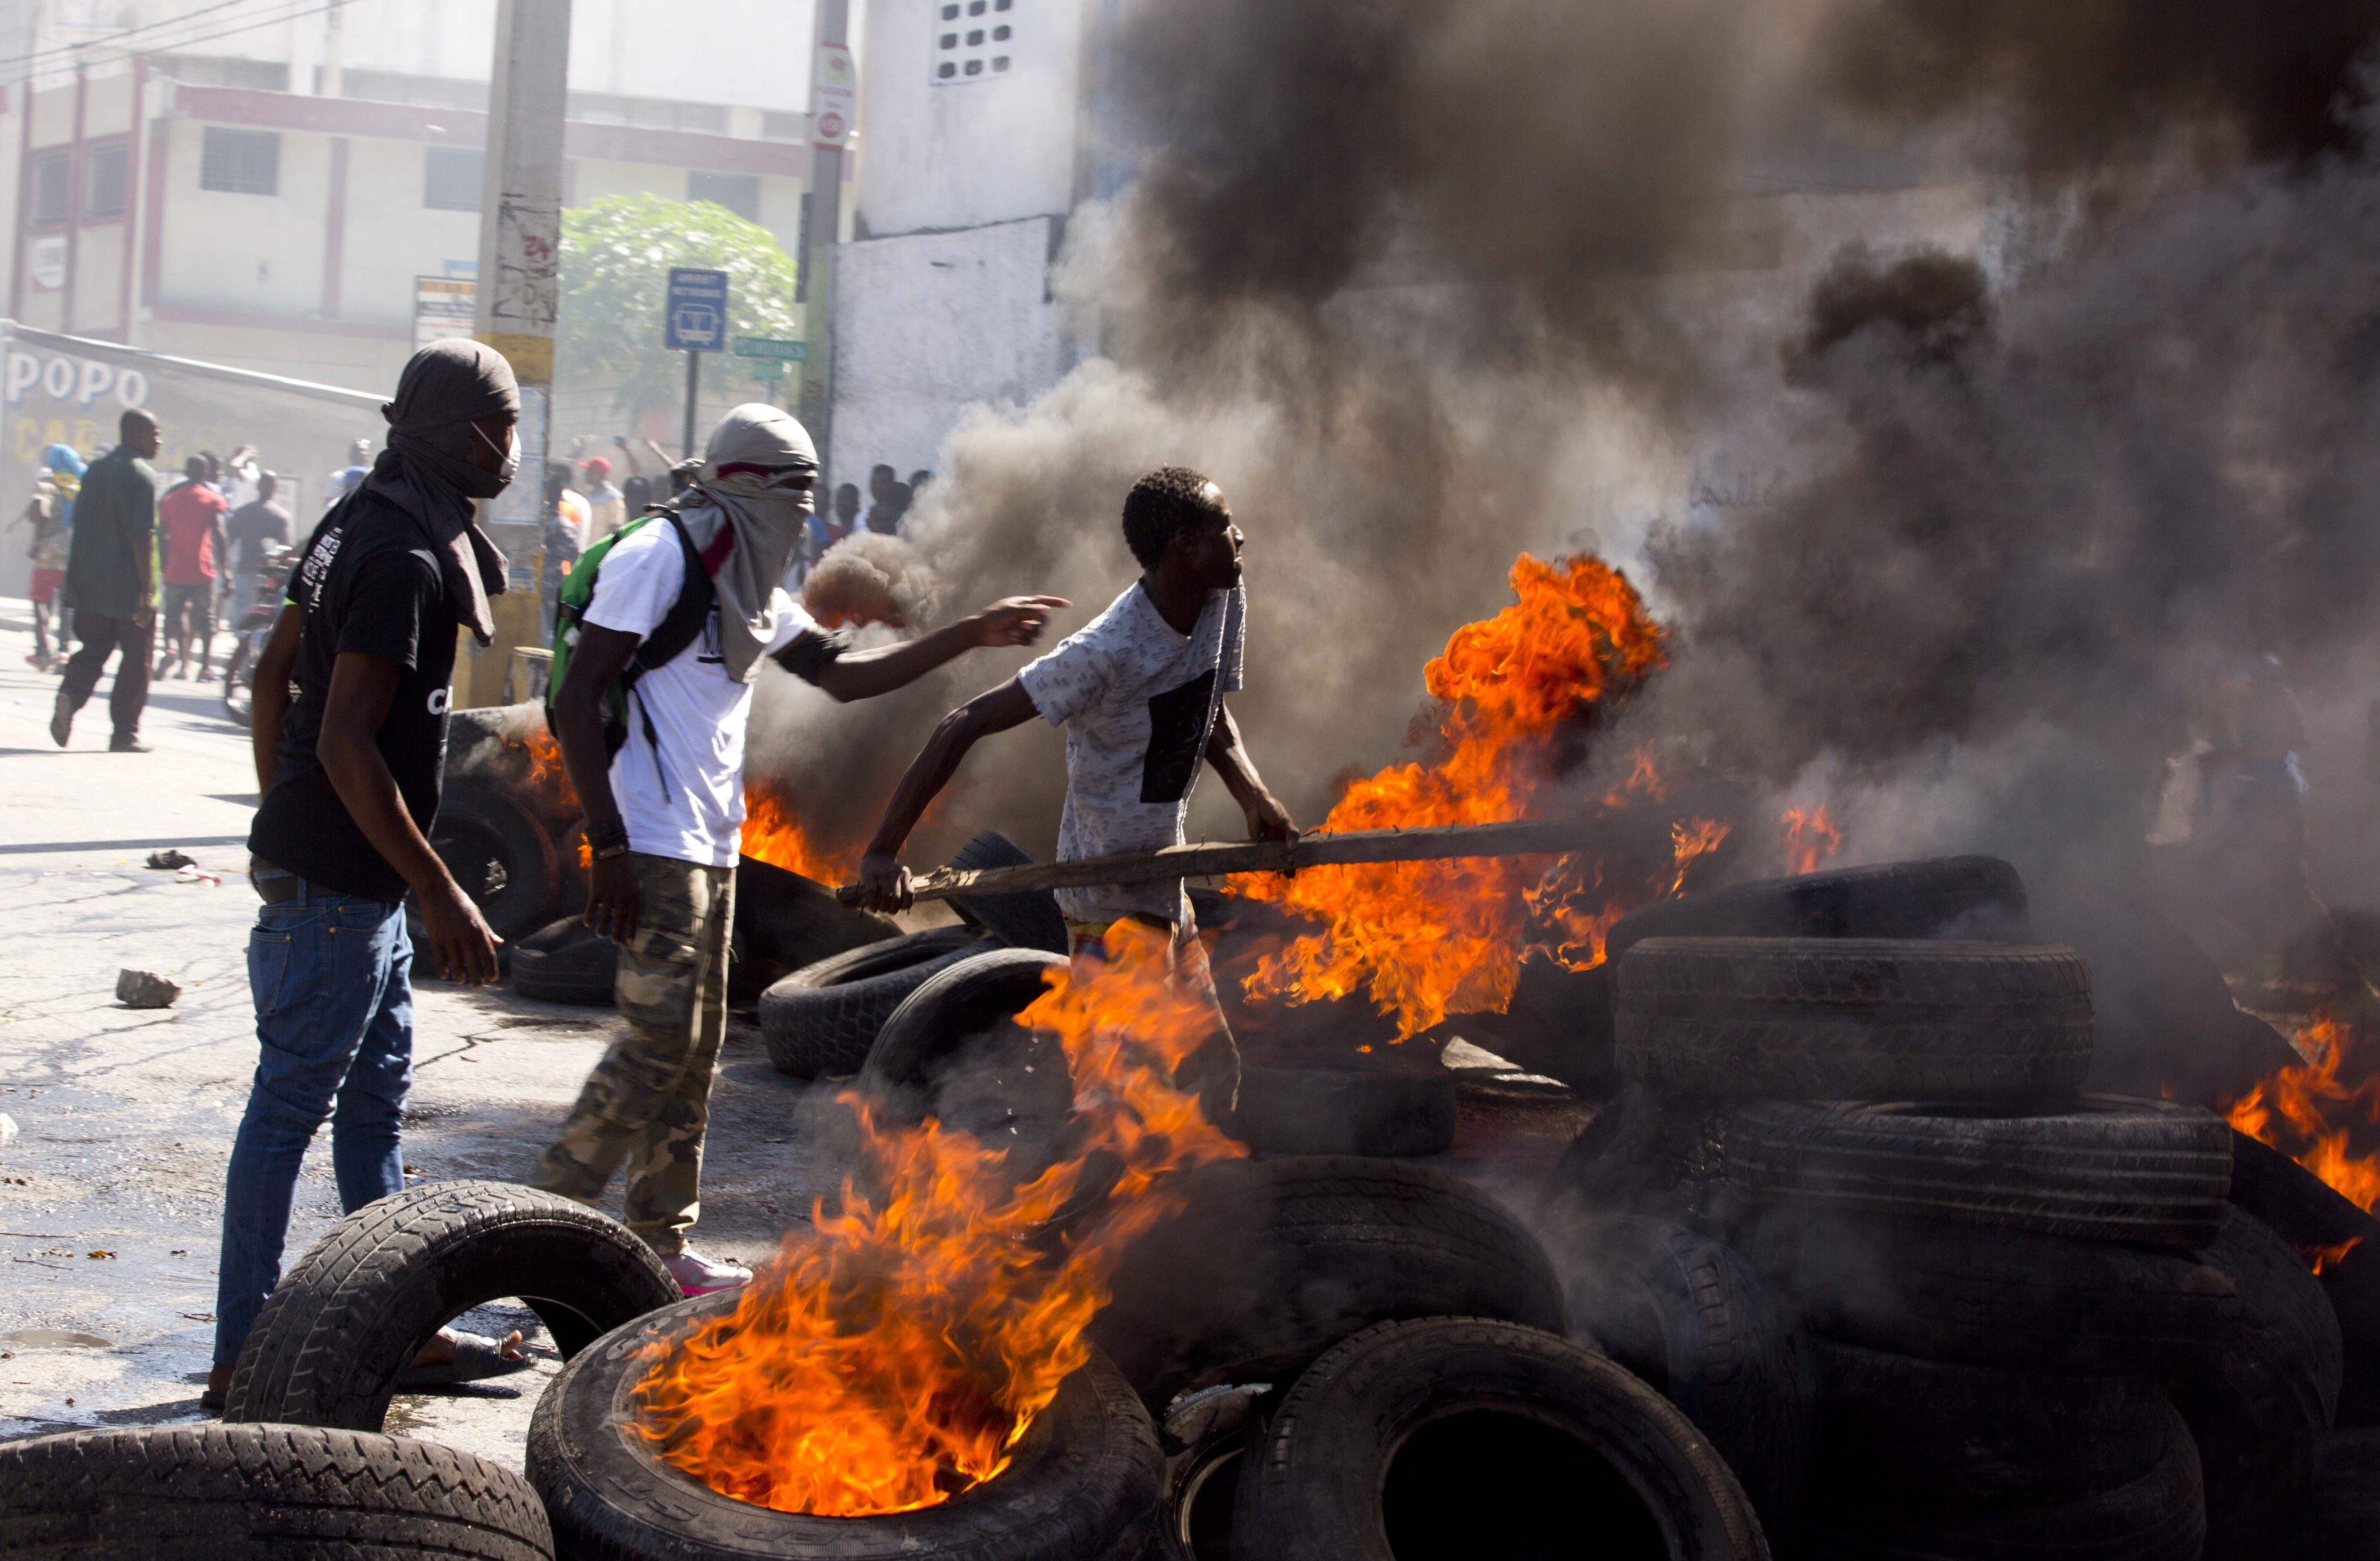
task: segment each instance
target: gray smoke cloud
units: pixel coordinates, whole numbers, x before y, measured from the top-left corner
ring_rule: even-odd
[[[2372,377],[2380,332],[2369,265],[2376,179],[2362,151],[2373,0],[2298,8],[1822,0],[1764,7],[1667,3],[1173,0],[1126,6],[1111,43],[1109,146],[1139,172],[1117,200],[1079,214],[1061,288],[1101,353],[1028,408],[978,410],[953,433],[911,527],[952,611],[1028,589],[1072,597],[1075,627],[1133,577],[1116,514],[1135,476],[1176,462],[1215,476],[1250,535],[1251,672],[1235,705],[1258,762],[1304,822],[1320,817],[1336,775],[1396,759],[1422,700],[1420,669],[1455,625],[1496,611],[1512,555],[1595,547],[1629,566],[1678,631],[1676,661],[1615,735],[1675,737],[1787,797],[1828,793],[1849,814],[1860,855],[2034,840],[2138,841],[2140,792],[2212,656],[2269,649],[2311,669],[2369,637]],[[895,698],[841,711],[771,673],[754,755],[835,838],[864,837],[893,777],[942,711],[1023,660],[980,655]],[[1035,729],[978,752],[912,858],[925,863],[983,826],[1049,851],[1063,782],[1055,734]],[[1827,196],[1828,171],[1884,160],[1910,167],[1924,188]],[[1207,787],[1193,831],[1236,834],[1235,810]]]

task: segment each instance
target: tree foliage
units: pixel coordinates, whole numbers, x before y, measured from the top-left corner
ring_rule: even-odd
[[[674,266],[723,270],[729,276],[729,334],[797,339],[802,328],[795,302],[796,266],[769,231],[710,201],[685,202],[639,193],[604,198],[563,212],[561,292],[557,327],[557,375],[577,382],[617,385],[621,409],[632,415],[649,405],[672,404],[685,371],[681,357],[663,348],[663,319],[669,271]]]

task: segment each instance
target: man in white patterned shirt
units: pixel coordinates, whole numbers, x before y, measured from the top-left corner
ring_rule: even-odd
[[[978,739],[1039,717],[1065,730],[1068,782],[1057,855],[1061,861],[1183,844],[1189,799],[1202,762],[1212,765],[1245,813],[1252,838],[1290,838],[1297,829],[1249,760],[1223,696],[1240,688],[1245,615],[1241,533],[1218,486],[1195,470],[1166,466],[1135,482],[1123,505],[1123,530],[1145,573],[1096,619],[999,687],[947,716],[901,779],[859,869],[864,902],[881,909],[904,909],[911,901],[911,877],[897,857],[913,827]],[[1213,1004],[1211,979],[1182,882],[1062,889],[1057,895],[1077,963],[1102,963],[1113,955],[1108,941],[1120,923],[1133,921],[1163,932],[1180,981]],[[1227,1024],[1215,1006],[1216,1040],[1188,1065],[1213,1117],[1229,1108],[1236,1092],[1237,1064]]]

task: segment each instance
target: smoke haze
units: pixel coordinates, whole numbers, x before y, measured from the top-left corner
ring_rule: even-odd
[[[1126,6],[1112,45],[1111,146],[1139,176],[1075,221],[1061,290],[1101,353],[1028,408],[979,408],[953,435],[911,526],[952,611],[1026,589],[1072,597],[1076,627],[1134,576],[1116,518],[1131,479],[1162,463],[1196,466],[1221,483],[1250,538],[1250,687],[1233,701],[1257,762],[1304,823],[1327,807],[1332,775],[1395,758],[1421,700],[1420,669],[1456,624],[1496,611],[1513,553],[1597,548],[1632,570],[1677,634],[1675,659],[1622,731],[1682,738],[1784,797],[1831,793],[1848,809],[1856,854],[1989,844],[2025,830],[2109,851],[2140,836],[2139,794],[2216,659],[2274,650],[2304,679],[2367,640],[2374,568],[2375,175],[2364,154],[2365,52],[2380,0],[2299,7],[1817,0],[1774,6],[1629,3],[1176,0]],[[862,837],[890,780],[948,705],[1013,672],[1016,656],[979,656],[896,698],[842,711],[772,678],[754,750],[833,836]],[[917,862],[990,825],[1046,853],[1063,787],[1054,733],[1000,737],[972,759]],[[1193,832],[1236,834],[1236,811],[1203,787]]]

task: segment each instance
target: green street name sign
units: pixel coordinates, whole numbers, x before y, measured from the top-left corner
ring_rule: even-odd
[[[734,356],[750,358],[798,362],[807,360],[807,343],[797,340],[749,337],[735,337],[732,342],[731,350]]]
[[[781,381],[787,377],[788,370],[784,361],[774,359],[755,359],[749,363],[749,374],[755,380],[767,381]]]

